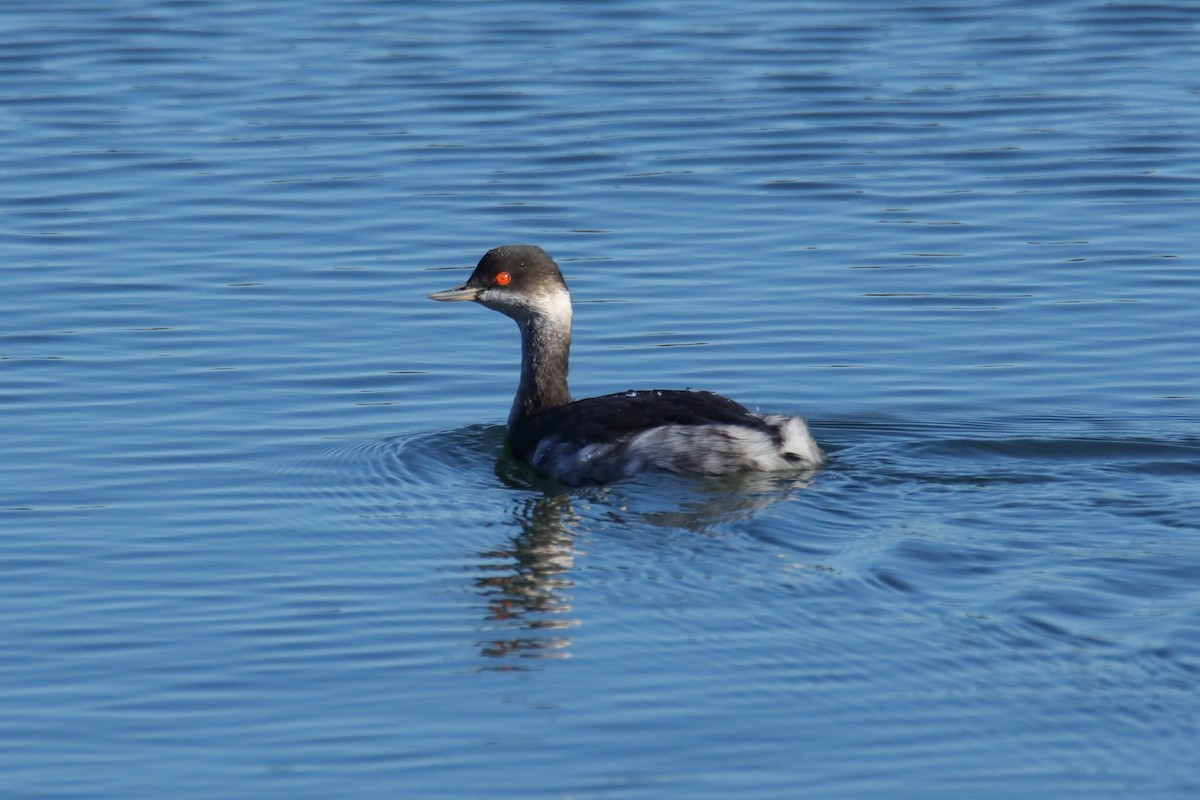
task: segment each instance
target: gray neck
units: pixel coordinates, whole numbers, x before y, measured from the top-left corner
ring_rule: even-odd
[[[571,402],[567,381],[571,329],[570,318],[555,320],[547,317],[539,316],[518,322],[521,334],[522,355],[520,384],[508,420],[508,428],[510,432],[517,423],[535,414]]]

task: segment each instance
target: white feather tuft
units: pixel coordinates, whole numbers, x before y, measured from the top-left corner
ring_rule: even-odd
[[[641,432],[626,440],[578,446],[551,435],[539,443],[530,461],[532,466],[565,484],[606,483],[630,476],[644,470],[720,475],[750,471],[774,472],[817,467],[824,463],[825,457],[801,418],[773,414],[763,419],[777,434],[737,425],[666,425]]]

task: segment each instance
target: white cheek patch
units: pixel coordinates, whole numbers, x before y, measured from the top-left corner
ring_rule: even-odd
[[[554,289],[531,294],[521,294],[513,292],[489,291],[480,297],[480,301],[485,307],[503,314],[523,324],[538,322],[546,327],[557,331],[565,330],[569,336],[573,315],[571,296],[567,291],[560,289]]]
[[[546,296],[538,298],[538,305],[546,316],[561,323],[564,319],[569,327],[573,317],[573,310],[571,296],[567,291],[555,291]]]

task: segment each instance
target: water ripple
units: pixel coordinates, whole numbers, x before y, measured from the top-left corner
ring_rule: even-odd
[[[5,631],[0,772],[13,795],[199,798],[373,796],[865,797],[902,787],[912,796],[1194,797],[1200,624],[1197,268],[1197,6],[1186,3],[643,3],[84,3],[6,3],[0,34],[0,211],[6,275],[0,299],[0,623]],[[770,412],[804,412],[833,459],[816,475],[707,482],[659,475],[565,494],[504,455],[501,427],[517,377],[517,335],[509,321],[474,307],[435,307],[424,295],[462,278],[490,245],[539,242],[560,259],[577,299],[572,384],[579,397],[641,386],[709,388]]]

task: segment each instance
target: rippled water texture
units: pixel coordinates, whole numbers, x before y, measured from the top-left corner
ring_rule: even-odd
[[[19,798],[194,798],[1197,797],[1200,708],[1200,224],[1200,10],[1193,3],[683,3],[75,2],[0,7],[0,505],[0,796]],[[572,385],[577,397],[632,388],[711,388],[765,412],[804,413],[832,461],[816,475],[697,480],[661,476],[565,493],[504,454],[502,426],[516,381],[517,337],[511,322],[476,306],[430,304],[424,294],[458,284],[486,248],[515,241],[542,244],[561,262],[577,301]]]

